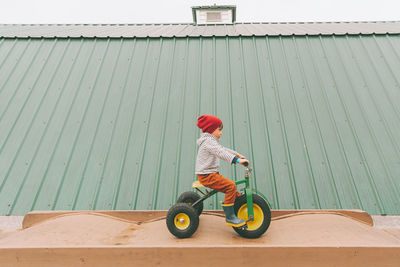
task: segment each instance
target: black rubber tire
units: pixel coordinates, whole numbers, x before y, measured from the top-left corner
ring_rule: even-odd
[[[197,193],[191,191],[185,192],[180,195],[177,201],[177,203],[186,203],[190,205],[191,207],[193,203],[194,203],[199,199],[202,197],[197,194]],[[203,202],[199,202],[201,203],[197,203],[194,207],[197,212],[198,215],[200,216],[203,210]]]
[[[270,225],[271,219],[271,212],[269,207],[266,201],[260,196],[256,194],[253,194],[253,207],[255,203],[257,205],[261,208],[264,216],[264,219],[262,223],[257,229],[251,230],[241,228],[237,228],[233,227],[233,228],[237,233],[243,237],[248,238],[257,238],[264,234]],[[240,196],[235,200],[234,207],[234,211],[237,216],[239,210],[243,205],[247,205],[246,195],[245,194]]]
[[[179,238],[187,238],[193,235],[196,231],[198,227],[199,223],[199,217],[195,209],[189,205],[185,203],[177,203],[169,209],[168,214],[167,212],[166,222],[168,229],[173,235]],[[190,220],[189,225],[184,229],[183,230],[178,228],[175,224],[175,218],[178,214],[182,213],[188,216]]]

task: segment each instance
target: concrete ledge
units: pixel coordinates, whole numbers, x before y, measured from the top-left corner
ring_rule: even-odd
[[[197,264],[201,266],[265,266],[268,262],[268,266],[350,266],[354,267],[377,266],[383,267],[388,266],[398,266],[400,259],[400,249],[391,247],[285,247],[211,246],[201,247],[122,247],[82,247],[36,248],[0,249],[1,267],[27,266],[31,267],[62,266],[173,266],[192,266]]]
[[[381,228],[400,228],[400,216],[396,216],[384,215],[386,216],[380,215],[372,215],[372,216],[374,223],[374,227]]]
[[[32,211],[25,215],[22,224],[22,228],[25,229],[42,222],[56,217],[75,214],[99,214],[116,218],[129,222],[139,223],[166,218],[167,210],[116,210],[114,211]],[[334,214],[343,216],[361,222],[370,226],[373,226],[373,219],[367,212],[360,210],[272,210],[271,213],[272,220],[278,220],[292,216],[310,214]],[[207,210],[202,213],[224,216],[223,210]]]
[[[24,217],[25,216],[0,216],[0,229],[10,229],[21,228]]]

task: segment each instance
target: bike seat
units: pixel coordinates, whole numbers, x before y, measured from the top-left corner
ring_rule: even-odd
[[[198,181],[194,181],[192,184],[192,188],[201,188],[205,186],[203,185],[197,180]]]

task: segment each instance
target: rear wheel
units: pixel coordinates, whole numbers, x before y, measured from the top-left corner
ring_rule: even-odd
[[[260,196],[256,194],[253,194],[253,201],[254,221],[247,221],[247,228],[237,228],[233,227],[234,230],[240,235],[247,238],[257,238],[264,234],[268,228],[270,224],[271,218],[271,212],[269,207],[266,201]],[[234,211],[237,217],[246,221],[248,220],[248,216],[246,195],[240,195],[236,200],[234,206]]]
[[[185,203],[177,203],[176,205],[172,206],[169,210],[167,214],[166,221],[167,226],[170,232],[175,236],[179,238],[187,238],[193,235],[197,229],[199,224],[199,217],[195,209],[189,205]]]
[[[177,201],[177,203],[186,203],[190,205],[191,206],[198,200],[202,197],[197,194],[197,193],[191,191],[185,192],[180,195]],[[199,217],[203,210],[203,202],[199,202],[201,203],[197,203],[194,207],[197,212],[198,216],[199,214]]]

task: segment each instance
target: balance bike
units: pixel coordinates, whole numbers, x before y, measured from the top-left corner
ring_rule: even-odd
[[[250,187],[249,174],[252,170],[246,163],[245,179],[236,181],[236,185],[245,184],[244,192],[245,193],[236,198],[234,205],[234,211],[237,217],[246,221],[246,225],[239,227],[231,227],[241,236],[247,238],[258,238],[268,229],[271,219],[271,213],[270,208],[266,201],[260,195],[253,193]],[[217,193],[216,189],[211,191],[207,190],[204,193],[200,188],[204,187],[198,180],[192,183],[192,187],[202,194],[202,196],[192,191],[184,192],[178,199],[177,203],[169,209],[166,219],[166,223],[169,230],[173,235],[179,238],[187,238],[193,235],[197,230],[199,222],[199,217],[203,210],[203,201]]]

